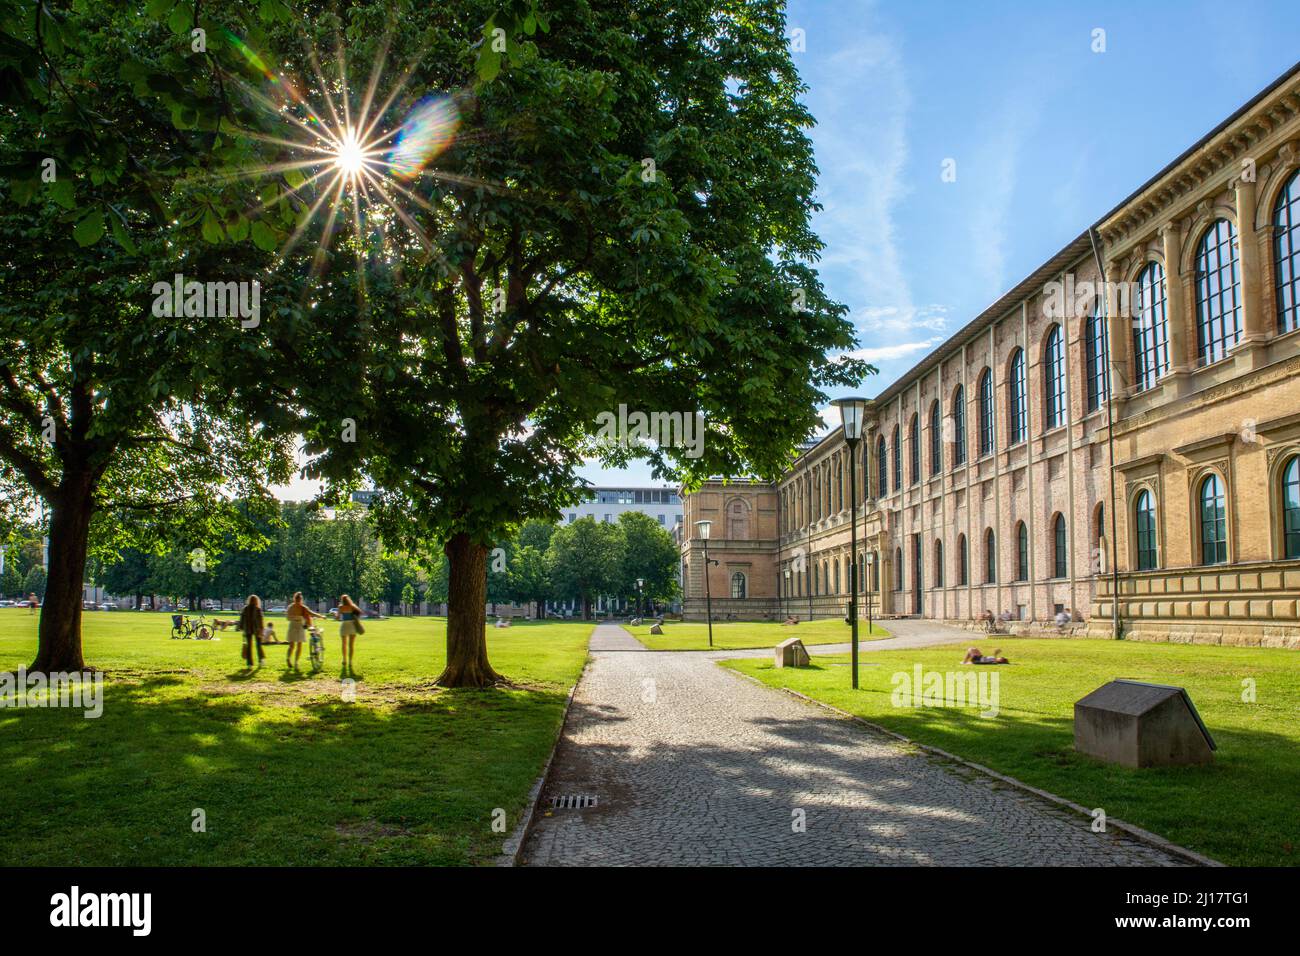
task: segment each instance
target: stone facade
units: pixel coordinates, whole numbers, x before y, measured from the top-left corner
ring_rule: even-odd
[[[1013,617],[1012,631],[1045,632],[1062,610],[1074,622],[1060,632],[1148,639],[1300,647],[1300,482],[1300,283],[1300,68],[1263,92],[968,324],[869,404],[865,432],[855,451],[859,587],[877,613],[971,622],[986,611]],[[726,569],[714,567],[710,586],[731,601],[724,612],[749,618],[843,615],[848,601],[850,557],[849,449],[838,429],[804,450],[776,484],[711,482],[687,498],[683,542],[687,617],[702,614],[702,567],[692,529],[701,516],[715,520],[709,555],[746,568],[747,594],[733,601]],[[762,519],[729,525],[717,517],[733,507]]]

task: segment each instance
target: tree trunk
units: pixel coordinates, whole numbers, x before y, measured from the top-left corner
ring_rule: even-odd
[[[489,664],[487,656],[484,614],[486,598],[486,562],[488,551],[486,545],[474,542],[466,534],[455,534],[444,548],[449,561],[448,608],[447,615],[447,665],[435,682],[442,687],[490,687],[503,679]]]
[[[52,503],[49,532],[49,562],[47,582],[39,620],[37,656],[28,669],[31,673],[76,672],[87,670],[83,657],[81,638],[82,596],[91,516],[93,509],[93,476],[74,472],[64,474],[58,499]]]

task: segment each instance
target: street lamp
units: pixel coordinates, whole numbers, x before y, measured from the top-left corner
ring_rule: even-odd
[[[637,617],[642,617],[642,593],[645,579],[641,578],[636,579],[636,583],[638,594]]]
[[[718,564],[717,560],[711,561],[708,556],[707,545],[710,535],[711,521],[703,520],[695,522],[699,536],[704,542],[704,577],[706,593],[706,613],[708,625],[708,639],[709,647],[713,648],[712,633],[711,602],[711,595],[709,577],[709,564]]]
[[[859,682],[859,642],[857,612],[857,500],[855,487],[856,469],[856,448],[861,437],[866,400],[860,396],[835,399],[833,403],[840,412],[844,438],[849,450],[849,494],[851,506],[851,523],[850,600],[849,613],[852,637],[852,687],[857,690]]]
[[[784,570],[785,594],[785,603],[788,619],[790,616],[790,597],[791,579],[792,575],[791,568],[787,566]]]

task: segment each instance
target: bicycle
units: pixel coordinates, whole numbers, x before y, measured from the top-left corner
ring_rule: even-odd
[[[312,627],[310,631],[309,654],[313,671],[318,671],[322,669],[324,665],[324,658],[325,648],[323,636],[321,630],[316,627]]]
[[[210,640],[213,636],[213,629],[207,623],[204,615],[201,612],[197,621],[179,614],[172,614],[173,625],[170,634],[171,639],[185,639]]]

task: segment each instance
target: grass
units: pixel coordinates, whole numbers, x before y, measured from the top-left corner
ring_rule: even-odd
[[[790,637],[799,637],[805,645],[848,643],[851,639],[850,627],[838,619],[825,619],[788,626],[775,622],[713,622],[713,648],[718,649],[741,649],[771,647]],[[707,623],[664,622],[662,635],[650,635],[650,624],[624,627],[651,650],[709,650]],[[865,621],[859,621],[859,640],[878,640],[891,635],[877,624],[869,632]]]
[[[437,865],[482,863],[499,853],[506,834],[493,829],[493,811],[503,809],[507,831],[513,829],[558,732],[566,694],[582,670],[591,624],[546,623],[487,630],[490,661],[520,687],[486,691],[437,689],[431,686],[445,659],[445,620],[425,617],[366,622],[366,634],[357,638],[355,703],[343,700],[337,624],[326,623],[326,670],[312,676],[304,650],[302,673],[286,672],[283,646],[267,648],[266,666],[251,674],[239,659],[240,639],[233,630],[210,642],[169,640],[170,616],[145,612],[97,612],[83,617],[86,659],[106,672],[102,717],[92,720],[71,709],[0,709],[0,865]],[[0,609],[0,671],[16,669],[34,657],[36,621],[25,609]],[[192,831],[195,809],[206,814],[206,833]]]
[[[860,672],[860,690],[851,691],[846,655],[814,657],[811,668],[778,670],[761,658],[724,662],[772,686],[789,687],[926,744],[933,745],[1069,799],[1160,834],[1177,843],[1232,865],[1297,865],[1300,859],[1296,793],[1300,793],[1300,658],[1295,651],[1109,641],[1000,639],[1000,646],[1013,666],[986,669],[999,677],[999,714],[990,720],[978,716],[979,707],[894,707],[891,702],[897,672],[911,673],[918,662],[927,671],[966,671],[959,664],[965,645],[869,653]],[[1213,765],[1199,767],[1130,769],[1106,765],[1073,750],[1073,703],[1106,682],[1121,677],[1185,686],[1218,746]],[[1257,701],[1244,702],[1243,681],[1253,680]]]

